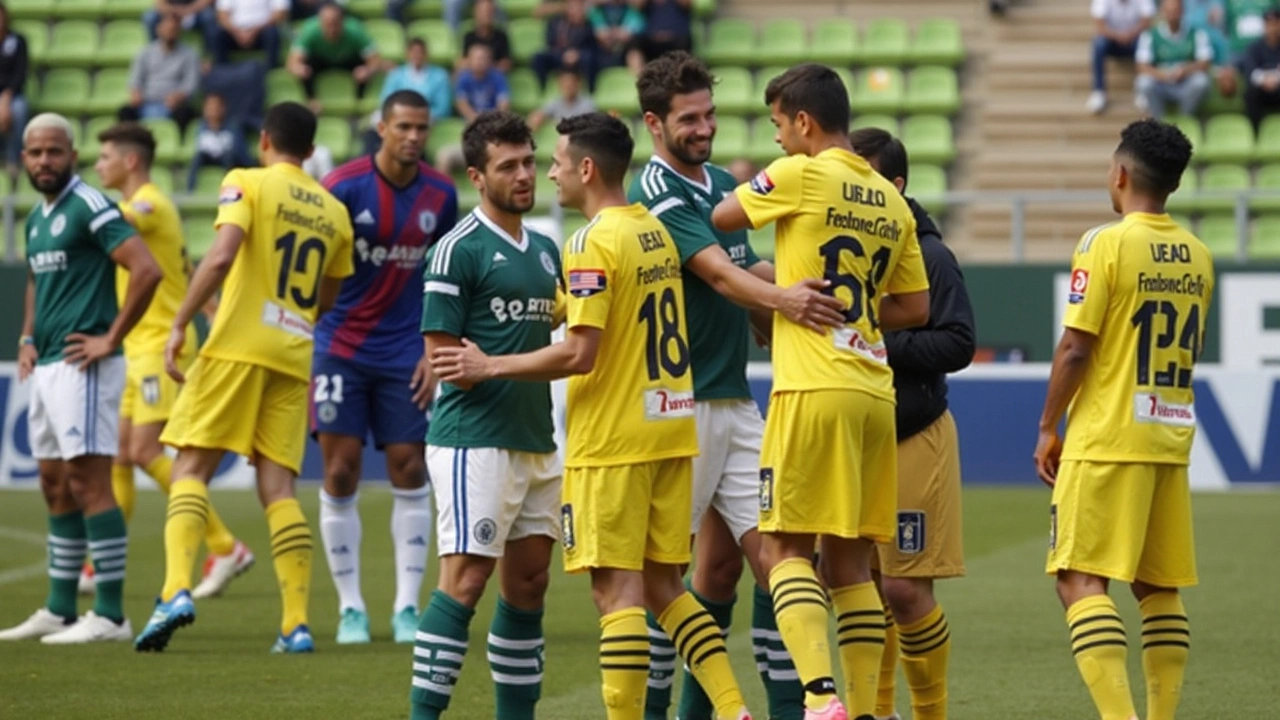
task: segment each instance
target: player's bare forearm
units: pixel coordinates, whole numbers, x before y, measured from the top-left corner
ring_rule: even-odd
[[[887,295],[880,299],[879,317],[881,329],[887,331],[914,328],[927,324],[930,315],[929,306],[929,294],[926,290],[921,292]]]
[[[1039,424],[1040,431],[1050,431],[1056,428],[1083,381],[1086,373],[1096,337],[1088,333],[1072,328],[1067,328],[1055,351],[1045,402]]]
[[[127,270],[129,279],[124,300],[113,323],[107,334],[107,338],[113,347],[119,347],[128,333],[144,315],[162,279],[162,273],[150,252],[143,241],[136,235],[123,242],[112,254],[112,259]]]
[[[530,353],[493,357],[491,366],[493,377],[526,381],[552,381],[575,375],[590,373],[593,369],[599,345],[601,330],[597,328],[575,327],[567,331],[565,340],[545,347]]]
[[[731,232],[752,227],[746,212],[736,194],[730,193],[722,199],[720,203],[713,209],[711,219],[714,226],[722,232]]]
[[[197,267],[192,277],[188,291],[174,319],[174,327],[185,328],[194,317],[219,290],[229,272],[244,236],[244,231],[239,227],[223,223],[218,229],[218,235],[214,245]]]
[[[24,301],[24,311],[21,335],[25,337],[29,337],[34,335],[34,320],[35,312],[36,294],[34,274],[29,271],[28,275],[28,279]]]
[[[720,245],[711,245],[692,256],[685,266],[720,294],[736,304],[749,309],[774,311],[781,307],[783,300],[783,290],[769,281],[765,281],[751,272],[737,266]]]

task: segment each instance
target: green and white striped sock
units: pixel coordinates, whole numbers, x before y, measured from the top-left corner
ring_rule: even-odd
[[[415,640],[411,697],[411,720],[437,720],[448,706],[459,676],[468,646],[468,629],[475,612],[437,589],[432,593],[430,602],[422,615]]]
[[[127,530],[123,513],[117,506],[110,510],[87,517],[85,523],[89,540],[88,547],[94,566],[96,593],[94,612],[99,616],[121,623],[124,619],[123,598],[127,550]]]
[[[677,652],[675,646],[662,628],[653,614],[646,612],[646,620],[650,644],[650,666],[645,704],[645,720],[666,720],[671,701],[673,684],[676,671],[676,658]]]
[[[545,644],[542,629],[543,610],[527,611],[513,607],[500,598],[489,630],[487,654],[492,679],[495,685],[496,705],[496,717],[500,720],[534,720],[535,708],[540,696],[543,675]]]
[[[70,620],[76,618],[78,581],[87,552],[86,529],[83,514],[78,510],[69,513],[48,516],[49,532],[47,538],[49,591],[45,607],[52,613]]]

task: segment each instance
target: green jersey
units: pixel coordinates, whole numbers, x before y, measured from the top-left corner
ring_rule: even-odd
[[[710,219],[712,210],[723,197],[732,193],[737,183],[725,169],[709,164],[704,165],[702,183],[691,180],[678,173],[659,157],[654,156],[640,173],[634,177],[628,195],[629,201],[642,203],[663,223],[676,245],[682,264],[707,247],[719,244],[735,264],[746,269],[760,261],[749,245],[746,230],[723,234],[714,228]],[[751,398],[746,372],[751,331],[748,311],[725,298],[693,272],[683,272],[682,276],[696,401]]]
[[[504,355],[530,352],[549,345],[557,319],[557,291],[560,274],[559,249],[549,237],[525,230],[517,241],[477,209],[457,223],[426,255],[422,332],[439,332],[472,341],[487,355]],[[478,384],[468,391],[444,383],[433,412],[427,438],[429,444],[447,447],[491,447],[535,453],[555,452],[550,383],[494,380]]]
[[[1198,61],[1211,61],[1213,57],[1213,50],[1207,31],[1182,25],[1177,33],[1173,32],[1166,21],[1161,20],[1140,36],[1135,53],[1135,60],[1140,64],[1150,65],[1159,68],[1165,68]]]
[[[52,203],[43,202],[31,211],[25,222],[27,263],[36,283],[34,340],[40,364],[62,361],[67,336],[73,333],[100,335],[108,332],[118,312],[115,283],[116,266],[109,254],[135,234],[114,203],[75,176]]]
[[[1255,40],[1262,37],[1264,29],[1263,13],[1276,5],[1275,0],[1225,0],[1224,27],[1233,51],[1238,54],[1242,52]]]
[[[358,19],[350,17],[344,19],[341,33],[336,40],[331,40],[323,34],[318,16],[305,21],[293,42],[293,49],[301,53],[304,58],[313,61],[321,61],[328,67],[338,67],[353,66],[363,62],[377,51],[377,47]]]

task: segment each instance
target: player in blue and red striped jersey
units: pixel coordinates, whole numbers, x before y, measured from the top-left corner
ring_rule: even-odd
[[[427,408],[433,390],[419,329],[422,309],[421,274],[425,251],[456,224],[457,196],[452,182],[420,160],[429,133],[430,117],[427,101],[415,91],[398,91],[384,101],[378,131],[383,143],[379,151],[336,168],[323,183],[348,208],[355,232],[355,274],[344,281],[335,308],[324,316],[316,330],[311,392],[311,429],[319,441],[325,466],[320,523],[329,568],[339,595],[341,615],[337,632],[338,643],[369,643],[369,621],[360,588],[361,523],[356,505],[364,441],[371,433],[376,446],[384,451],[394,499],[391,522],[396,572],[396,595],[391,623],[396,642],[412,642],[418,625],[417,606],[434,519],[424,460]]]

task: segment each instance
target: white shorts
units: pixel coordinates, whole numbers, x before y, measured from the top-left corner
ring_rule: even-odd
[[[538,535],[559,539],[562,467],[558,453],[530,453],[494,448],[456,448],[427,445],[426,458],[437,504],[437,543],[439,555],[464,554],[500,558],[508,541]]]
[[[694,484],[693,489],[692,529],[697,532],[709,507],[714,507],[725,522],[735,539],[739,541],[745,533],[757,527],[759,510],[759,464],[764,425],[757,404],[749,399],[699,401],[694,404],[700,453],[693,459]]]
[[[36,366],[33,373],[28,413],[29,435],[32,454],[38,460],[54,459],[67,460],[86,455],[116,455],[118,450],[118,413],[126,377],[126,364],[123,356],[116,355],[100,360],[82,372],[75,364],[59,362]]]

